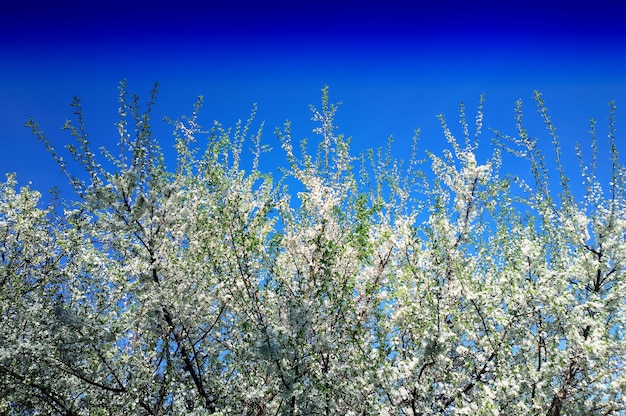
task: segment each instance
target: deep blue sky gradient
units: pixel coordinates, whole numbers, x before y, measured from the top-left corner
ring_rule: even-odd
[[[95,6],[83,1],[44,4],[24,2],[9,5],[0,15],[0,173],[17,171],[19,183],[31,182],[39,191],[68,183],[44,149],[23,125],[31,115],[59,147],[71,140],[60,128],[71,115],[70,103],[74,95],[81,97],[93,144],[114,147],[118,139],[114,123],[117,119],[117,84],[127,77],[130,91],[146,98],[154,81],[161,83],[154,118],[156,132],[166,150],[171,149],[171,129],[158,120],[164,115],[174,118],[190,112],[198,94],[206,98],[200,121],[207,127],[216,119],[229,126],[248,116],[253,103],[258,103],[257,121],[265,121],[264,138],[275,148],[263,167],[271,169],[284,158],[273,137],[273,129],[291,119],[296,140],[307,135],[314,142],[308,104],[318,105],[322,86],[330,86],[331,100],[343,102],[336,119],[340,132],[353,137],[355,152],[368,147],[385,145],[387,137],[394,135],[397,155],[406,157],[414,129],[422,128],[420,148],[437,151],[446,145],[436,115],[444,113],[458,134],[458,103],[464,102],[472,121],[480,93],[485,93],[485,125],[515,134],[514,109],[516,99],[525,100],[529,122],[550,147],[532,104],[533,89],[542,92],[574,170],[573,143],[588,139],[589,116],[597,118],[600,141],[605,138],[609,100],[617,101],[618,141],[623,152],[626,109],[626,29],[623,22],[624,10],[617,2],[552,2],[534,1],[520,3],[488,2],[381,2],[373,5],[356,2],[203,2],[109,2]],[[484,147],[488,147],[492,134],[486,130],[483,135]]]

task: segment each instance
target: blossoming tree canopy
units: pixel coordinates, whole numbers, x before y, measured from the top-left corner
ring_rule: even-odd
[[[173,121],[176,166],[166,167],[164,152],[152,133],[150,116],[157,88],[142,112],[137,97],[128,98],[124,82],[120,88],[117,150],[103,148],[100,156],[89,145],[79,100],[74,101],[75,119],[64,126],[76,142],[68,146],[70,164],[34,121],[28,123],[66,174],[76,192],[74,200],[45,204],[38,192],[22,185],[10,174],[0,186],[0,414],[112,415],[117,414],[164,415],[515,415],[624,414],[626,410],[625,331],[626,309],[626,205],[623,167],[618,156],[613,104],[609,114],[609,182],[597,179],[606,159],[599,152],[592,120],[591,152],[579,150],[583,189],[573,188],[563,165],[560,145],[540,93],[534,98],[554,148],[555,163],[547,163],[539,141],[526,129],[520,101],[516,106],[516,133],[491,131],[496,140],[485,154],[481,98],[473,134],[461,108],[461,139],[440,117],[448,149],[419,158],[417,137],[406,163],[393,158],[390,148],[353,156],[347,139],[335,132],[335,110],[324,88],[321,109],[312,108],[318,138],[315,152],[295,151],[289,122],[276,132],[286,161],[282,173],[261,171],[259,162],[268,150],[259,132],[252,133],[253,117],[230,130],[217,123],[207,130],[200,126],[200,99],[191,116]],[[512,157],[528,172],[506,170]]]

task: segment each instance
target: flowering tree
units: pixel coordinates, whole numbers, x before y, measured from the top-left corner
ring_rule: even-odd
[[[473,136],[461,108],[462,142],[441,118],[449,149],[441,155],[428,154],[431,174],[421,172],[416,143],[406,164],[392,158],[389,151],[372,151],[359,158],[350,155],[349,142],[334,131],[335,110],[324,88],[321,109],[312,108],[320,141],[314,154],[295,152],[289,124],[277,131],[288,164],[278,184],[257,164],[265,151],[260,132],[251,133],[253,118],[229,130],[216,123],[206,132],[198,123],[200,100],[189,117],[174,121],[176,166],[169,170],[149,124],[156,88],[144,111],[122,83],[120,90],[119,150],[114,154],[103,148],[101,159],[90,148],[79,100],[74,101],[76,119],[65,127],[77,140],[68,150],[85,172],[76,176],[34,121],[28,122],[70,179],[78,198],[73,202],[43,206],[37,191],[18,187],[13,175],[0,188],[0,414],[303,415],[623,414],[626,410],[626,346],[623,342],[626,316],[626,205],[624,195],[624,167],[618,162],[612,106],[609,129],[611,181],[606,187],[596,178],[597,146],[592,133],[592,163],[581,164],[586,193],[580,197],[569,187],[557,138],[540,95],[534,97],[556,149],[556,181],[552,179],[536,142],[523,127],[521,102],[517,107],[517,133],[513,137],[496,132],[499,143],[488,160],[480,161],[476,151],[482,127],[482,99]],[[526,183],[503,169],[503,160],[511,154],[528,163],[533,182]],[[248,165],[242,151],[249,141],[254,153]],[[303,190],[291,195],[287,185]]]

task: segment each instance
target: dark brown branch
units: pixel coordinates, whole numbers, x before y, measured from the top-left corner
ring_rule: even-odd
[[[199,394],[205,402],[207,409],[211,412],[215,412],[216,408],[213,400],[206,391],[200,375],[196,371],[194,364],[184,344],[184,340],[181,336],[175,329],[174,321],[166,307],[162,307],[164,318],[171,330],[175,340],[180,348],[180,353],[185,364],[184,368],[190,375]],[[157,270],[153,270],[155,275]]]

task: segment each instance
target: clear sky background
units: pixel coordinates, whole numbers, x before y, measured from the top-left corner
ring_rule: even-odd
[[[414,130],[421,128],[421,148],[436,151],[446,145],[436,114],[444,113],[458,134],[458,103],[464,102],[472,121],[480,93],[485,93],[485,125],[515,134],[514,109],[517,98],[524,100],[532,135],[540,135],[550,148],[532,101],[533,89],[542,92],[566,152],[575,168],[574,143],[588,140],[589,117],[597,118],[600,141],[606,137],[606,120],[611,99],[617,102],[618,140],[621,151],[626,152],[626,30],[624,7],[617,2],[555,2],[543,1],[503,2],[387,2],[326,1],[288,2],[208,1],[201,4],[184,0],[166,3],[113,1],[95,5],[85,1],[39,3],[24,1],[3,7],[0,18],[0,173],[17,172],[19,182],[44,191],[55,185],[67,186],[66,178],[24,124],[32,115],[56,146],[68,143],[71,137],[60,129],[73,110],[68,106],[74,96],[81,96],[91,141],[96,145],[116,146],[117,86],[122,79],[128,79],[129,90],[146,99],[155,80],[161,84],[153,121],[156,133],[167,152],[173,144],[170,127],[159,121],[165,114],[174,119],[190,112],[198,94],[206,98],[200,121],[207,127],[216,119],[228,126],[247,118],[254,102],[258,104],[257,122],[265,121],[264,138],[275,148],[264,165],[268,170],[284,159],[272,132],[289,118],[293,124],[294,138],[313,137],[308,104],[319,104],[321,87],[330,86],[331,101],[342,101],[336,122],[340,132],[353,138],[355,153],[367,147],[383,146],[392,134],[398,156],[407,156]],[[485,130],[482,144],[487,148],[493,135]]]

